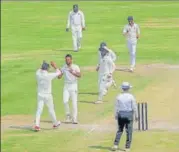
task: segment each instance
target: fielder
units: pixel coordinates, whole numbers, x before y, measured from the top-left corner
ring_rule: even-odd
[[[112,75],[115,70],[115,65],[113,61],[109,55],[109,51],[106,49],[102,49],[101,53],[101,57],[102,57],[100,61],[100,64],[98,65],[96,70],[99,72],[99,80],[98,82],[99,86],[99,90],[98,101],[95,102],[96,104],[103,103],[102,99],[104,98],[102,97],[106,95],[109,88],[110,87],[112,86],[113,82],[113,80]],[[105,48],[104,46],[103,48]]]
[[[114,151],[118,150],[118,146],[122,135],[123,133],[124,127],[126,131],[126,144],[125,146],[126,150],[125,150],[126,152],[130,151],[132,141],[133,125],[133,114],[135,117],[135,121],[139,120],[138,119],[137,106],[135,97],[130,93],[129,92],[129,91],[132,86],[127,82],[123,82],[121,86],[121,88],[123,92],[119,94],[116,98],[115,105],[115,119],[117,120],[118,124],[118,130],[116,134],[116,136],[114,142],[114,146],[112,147],[112,151]]]
[[[130,71],[133,72],[134,68],[135,70],[136,60],[136,49],[137,41],[140,35],[140,29],[138,25],[139,24],[134,23],[133,17],[131,16],[129,16],[128,19],[129,24],[125,25],[124,29],[123,30],[123,35],[127,37],[127,45],[129,50],[130,58],[130,62],[131,66],[130,67]]]
[[[49,73],[48,71],[50,67],[50,65],[44,61],[41,67],[41,69],[38,69],[36,73],[37,85],[38,85],[37,100],[38,100],[36,116],[35,125],[34,129],[37,131],[40,131],[40,118],[43,111],[44,103],[48,107],[49,113],[51,117],[53,124],[53,128],[58,128],[56,127],[60,126],[60,121],[57,121],[56,119],[56,115],[54,109],[53,99],[52,92],[52,80],[57,77],[61,74],[61,71],[59,70],[54,62],[51,62],[51,66],[55,69],[56,69],[56,72],[52,73]]]
[[[76,53],[81,47],[82,31],[83,30],[85,30],[85,18],[83,12],[79,10],[78,5],[76,4],[74,5],[73,6],[73,11],[70,11],[68,17],[66,30],[68,33],[70,26],[71,28],[72,34],[73,44],[73,48]]]
[[[63,96],[63,100],[65,108],[66,116],[66,122],[68,123],[72,121],[73,124],[78,124],[77,117],[78,109],[77,105],[78,91],[78,86],[77,82],[79,77],[80,79],[81,75],[79,66],[72,63],[72,56],[69,54],[67,54],[65,58],[66,62],[66,64],[61,68],[62,74],[58,77],[61,78],[64,74],[64,83]],[[69,105],[69,101],[70,97],[72,101],[73,111],[72,115],[71,117]]]

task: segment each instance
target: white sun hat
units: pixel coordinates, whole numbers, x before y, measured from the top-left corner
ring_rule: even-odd
[[[126,90],[132,88],[132,87],[129,82],[123,82],[121,86],[120,87],[121,89],[125,89]]]

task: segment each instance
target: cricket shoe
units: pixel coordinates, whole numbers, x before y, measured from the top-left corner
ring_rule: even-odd
[[[130,149],[128,148],[125,149],[126,152],[130,152]]]
[[[129,69],[130,72],[134,72],[134,69],[136,68],[132,67]]]
[[[38,132],[39,130],[40,132],[40,127],[39,126],[35,126],[34,129],[34,131]]]
[[[72,124],[78,124],[78,121],[75,119],[73,119],[72,122]]]
[[[110,149],[113,151],[117,151],[118,150],[118,146],[116,145],[115,145]]]
[[[102,104],[104,102],[99,100],[93,103],[97,104]]]
[[[79,48],[77,49],[81,49],[81,45],[77,47]]]
[[[71,123],[72,120],[70,115],[67,115],[66,118],[65,122],[67,123]]]
[[[56,122],[58,123],[54,125],[53,126],[54,129],[58,128],[61,124],[60,122]]]

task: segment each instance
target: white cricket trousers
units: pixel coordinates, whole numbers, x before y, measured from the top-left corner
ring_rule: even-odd
[[[72,118],[75,120],[77,120],[77,116],[78,110],[77,102],[78,94],[77,83],[67,84],[67,82],[64,86],[63,93],[63,100],[65,108],[66,115],[70,115],[70,111],[69,102],[70,98],[72,101],[72,110],[73,108],[72,113]]]
[[[72,33],[73,47],[74,51],[77,51],[81,46],[82,32],[82,27],[80,26],[72,26]]]
[[[131,42],[133,41],[128,40],[127,44],[129,51],[130,56],[130,60],[131,68],[134,68],[136,64],[136,49],[137,41],[135,42]]]
[[[101,101],[102,101],[104,95],[105,96],[106,95],[109,88],[112,84],[113,79],[111,78],[113,77],[109,78],[108,79],[107,74],[99,74],[99,82],[98,80],[99,87],[99,91],[98,100]]]
[[[38,100],[37,105],[36,120],[35,122],[36,126],[40,126],[40,118],[43,111],[43,110],[44,105],[45,103],[48,108],[49,113],[53,123],[55,125],[58,123],[56,119],[56,115],[54,109],[53,98],[52,94],[42,94],[38,93],[37,100]]]

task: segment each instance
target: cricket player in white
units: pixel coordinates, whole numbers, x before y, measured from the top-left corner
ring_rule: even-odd
[[[77,117],[78,109],[77,104],[78,90],[78,86],[77,82],[79,77],[80,79],[81,75],[79,66],[72,63],[72,56],[69,54],[67,54],[65,58],[66,62],[66,63],[62,68],[61,70],[62,72],[61,76],[58,77],[61,78],[63,74],[64,76],[64,83],[63,96],[63,100],[65,108],[66,114],[66,122],[71,122],[71,120],[73,124],[78,124]],[[69,101],[70,97],[72,101],[73,111],[72,115],[71,117],[69,105]]]
[[[130,16],[128,18],[128,22],[130,22],[126,25],[125,26],[123,30],[123,35],[127,37],[127,45],[129,50],[130,58],[131,68],[130,66],[130,71],[133,72],[134,68],[135,70],[136,58],[136,49],[137,41],[139,37],[140,33],[140,29],[138,25],[135,22],[134,24],[133,18],[134,17]]]
[[[99,74],[98,75],[98,85],[100,89],[100,83],[101,75],[99,71],[98,71],[100,63],[102,59],[102,54],[101,56],[103,49],[105,51],[106,49],[107,53],[106,56],[109,56],[113,62],[115,62],[117,58],[115,53],[110,49],[108,48],[106,43],[104,42],[103,41],[100,45],[100,47],[98,53],[98,62],[97,69],[95,70],[97,70]],[[116,84],[114,80],[112,80],[112,84],[116,89]]]
[[[100,45],[100,47],[98,53],[98,57],[99,65],[102,58],[101,53],[101,52],[104,46],[105,48],[109,53],[106,55],[109,55],[111,58],[113,62],[115,62],[117,58],[115,53],[110,49],[108,48],[106,43],[104,42],[103,41]]]
[[[37,100],[38,100],[36,116],[35,125],[35,130],[38,131],[40,130],[40,118],[43,111],[44,103],[48,107],[49,113],[51,117],[53,124],[53,128],[58,128],[56,127],[60,126],[60,122],[56,120],[56,115],[54,109],[53,99],[52,92],[52,81],[53,79],[58,77],[61,73],[61,71],[59,70],[54,62],[51,62],[51,66],[55,69],[56,69],[56,72],[52,73],[49,73],[48,71],[50,67],[50,65],[44,61],[40,70],[39,68],[36,73],[37,84],[38,86]]]
[[[73,6],[73,11],[70,11],[69,15],[68,16],[66,31],[68,32],[70,27],[71,27],[72,35],[73,43],[73,47],[75,52],[79,50],[81,47],[82,31],[83,30],[85,30],[85,18],[83,12],[78,9],[78,5],[76,4],[74,5]]]
[[[103,103],[103,96],[105,96],[106,95],[109,88],[113,83],[113,80],[112,75],[115,70],[115,65],[113,61],[109,55],[109,53],[107,49],[103,49],[101,52],[101,55],[102,57],[99,65],[98,65],[96,70],[99,72],[99,92],[98,101],[95,102],[96,104]],[[106,46],[102,47],[105,48],[105,47]]]

